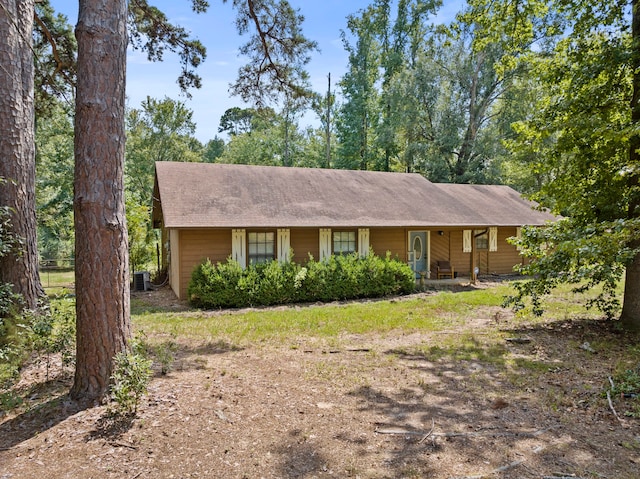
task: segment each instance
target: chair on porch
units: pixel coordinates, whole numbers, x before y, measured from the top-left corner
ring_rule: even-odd
[[[436,260],[436,266],[437,280],[447,276],[453,279],[454,277],[454,270],[449,261],[441,260]]]

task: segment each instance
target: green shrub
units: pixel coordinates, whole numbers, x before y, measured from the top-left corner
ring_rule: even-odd
[[[110,388],[112,404],[110,407],[110,413],[115,416],[126,416],[135,415],[139,404],[144,394],[146,394],[152,373],[151,365],[152,361],[139,353],[129,353],[121,352],[116,355],[114,359],[114,368],[111,378],[111,388]]]
[[[293,262],[281,263],[274,261],[249,267],[243,270],[237,262],[230,260],[226,263],[214,265],[208,260],[200,265],[194,270],[188,289],[188,295],[192,304],[197,307],[212,308],[284,304],[298,302],[330,301],[411,293],[415,287],[414,275],[409,266],[402,262],[392,259],[388,253],[384,259],[371,254],[362,259],[356,254],[342,256],[332,256],[326,260],[318,262],[310,258],[306,265],[302,266]]]
[[[0,411],[10,411],[16,408],[24,403],[24,399],[18,394],[14,391],[9,390],[5,392],[0,392]]]
[[[631,417],[640,418],[640,365],[635,369],[626,369],[616,374],[613,379],[615,386],[612,390],[612,394],[628,399],[627,407],[629,408],[623,414]]]
[[[29,357],[34,361],[43,362],[46,366],[46,379],[48,381],[52,354],[60,354],[63,367],[73,364],[75,357],[75,312],[74,301],[67,299],[59,300],[53,299],[49,308],[44,307],[37,311],[25,310],[21,313],[0,319],[0,388],[10,386],[13,381],[18,378],[20,369]]]
[[[298,300],[299,296],[295,286],[295,280],[297,273],[300,268],[294,263],[280,263],[276,261],[256,265],[254,269],[255,275],[249,272],[250,276],[255,277],[255,287],[252,294],[250,295],[252,303],[258,305],[264,305],[285,304],[294,302]]]
[[[188,287],[188,296],[192,304],[197,307],[234,307],[247,304],[246,290],[250,288],[240,281],[247,275],[236,261],[230,259],[225,263],[219,263],[215,265],[208,260],[198,266],[194,271]]]
[[[16,312],[4,316],[0,316],[0,388],[6,386],[16,379],[20,367],[28,355],[28,351],[26,345],[27,341],[25,335],[25,316]]]
[[[12,284],[0,283],[0,388],[7,386],[18,377],[19,370],[29,353],[26,347],[28,342],[23,331],[27,321],[22,312],[23,306],[22,297],[18,294],[14,293]],[[19,255],[22,239],[15,235],[11,223],[11,209],[6,205],[0,207],[0,258],[11,255]],[[0,176],[0,187],[4,186],[8,181]]]

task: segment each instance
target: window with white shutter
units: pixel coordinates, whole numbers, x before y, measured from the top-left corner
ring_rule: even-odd
[[[278,258],[277,258],[280,263],[285,263],[290,261],[290,229],[277,229],[277,240]]]
[[[472,230],[463,230],[463,252],[466,253],[471,253],[472,251]]]
[[[275,233],[272,231],[261,231],[257,232],[248,232],[248,254],[249,264],[253,265],[261,263],[267,263],[275,259]]]
[[[516,236],[517,240],[521,240],[522,236],[522,227],[517,227],[516,230]],[[516,247],[518,251],[522,250],[522,247],[518,244]]]
[[[492,227],[490,228],[489,229],[489,251],[492,252],[496,252],[497,250],[497,245],[498,241],[497,240],[498,236],[496,227]]]
[[[358,252],[360,257],[364,257],[368,256],[369,252],[369,236],[370,236],[368,228],[358,228]]]
[[[232,229],[232,259],[240,264],[242,268],[246,268],[246,230],[242,229]]]
[[[319,260],[321,261],[327,259],[331,256],[332,251],[331,250],[331,229],[325,228],[321,228],[319,231],[319,244],[320,256]]]
[[[332,234],[332,251],[334,255],[346,255],[351,254],[356,252],[357,240],[356,231],[333,231]]]

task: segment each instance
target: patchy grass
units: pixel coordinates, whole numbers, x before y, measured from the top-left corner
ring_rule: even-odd
[[[587,309],[585,306],[589,300],[594,299],[601,291],[601,287],[593,288],[584,293],[575,293],[572,291],[576,285],[560,284],[544,301],[544,314],[540,317],[536,317],[532,315],[531,307],[527,307],[518,313],[518,317],[525,321],[529,322],[533,321],[540,322],[577,319],[598,319],[602,317],[601,313],[595,309]],[[618,297],[622,298],[625,283],[621,282],[618,286],[617,291]],[[514,290],[508,287],[506,295],[513,294]]]
[[[40,280],[47,293],[48,296],[55,296],[68,294],[70,290],[73,290],[75,286],[75,271],[72,269],[47,269],[40,271]]]
[[[115,478],[198,475],[204,477],[429,477],[503,477],[498,472],[523,479],[562,476],[637,478],[640,448],[633,400],[619,393],[635,394],[640,358],[639,338],[619,332],[614,324],[584,310],[584,302],[570,294],[549,298],[556,311],[537,319],[523,312],[517,315],[500,307],[508,285],[485,285],[478,289],[432,293],[383,300],[228,311],[194,311],[159,291],[132,293],[132,320],[140,342],[156,364],[149,396],[141,402],[138,419],[118,436],[110,439],[107,455],[104,438],[90,431],[100,424],[101,407],[74,413],[62,399],[72,380],[63,374],[45,384],[42,366],[23,371],[21,385],[0,395],[0,406],[10,411],[0,423],[0,463],[14,477],[42,477],[41,464],[47,464],[49,477],[71,477],[92,458],[101,458],[89,465],[100,474]],[[605,394],[609,390],[622,422],[615,420]],[[612,391],[609,375],[621,391]]]
[[[195,311],[171,313],[155,308],[146,308],[141,305],[135,305],[135,325],[148,333],[171,334],[192,339],[211,340],[215,338],[224,338],[234,343],[243,344],[268,341],[289,342],[301,337],[326,339],[335,338],[345,334],[384,334],[394,331],[437,331],[463,324],[468,316],[478,308],[489,307],[499,307],[507,290],[505,286],[495,288],[455,293],[447,292],[410,299],[403,298],[387,300],[352,302],[344,304],[315,305],[213,312]]]

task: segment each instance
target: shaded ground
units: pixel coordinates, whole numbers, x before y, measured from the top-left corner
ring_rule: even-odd
[[[334,477],[373,478],[636,478],[640,477],[640,420],[628,418],[615,419],[604,394],[612,371],[626,346],[639,338],[627,338],[612,330],[610,323],[595,321],[565,321],[512,331],[502,319],[510,313],[493,309],[476,311],[465,331],[455,330],[436,333],[389,334],[385,336],[346,336],[328,346],[302,339],[294,345],[262,344],[240,349],[224,343],[204,344],[179,341],[177,358],[169,375],[156,374],[138,417],[129,424],[114,424],[104,419],[105,407],[77,411],[63,395],[71,380],[69,371],[42,385],[43,370],[33,367],[21,386],[31,389],[31,410],[0,419],[0,478],[319,478]],[[504,338],[525,338],[531,342],[483,343],[483,337],[501,329]],[[140,294],[152,301],[176,303],[166,292]],[[468,335],[463,347],[450,348],[450,335]],[[622,415],[624,399],[614,398],[614,407]]]

